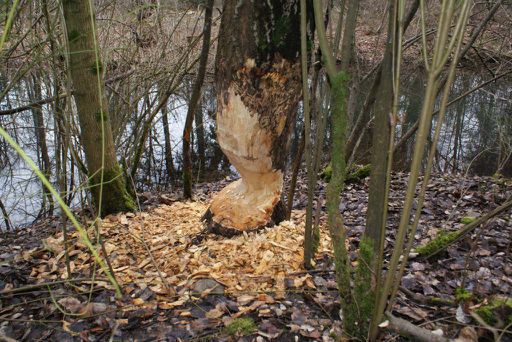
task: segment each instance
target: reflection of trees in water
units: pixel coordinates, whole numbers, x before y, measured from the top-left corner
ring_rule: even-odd
[[[397,129],[398,131],[396,135],[398,140],[404,135],[418,119],[423,102],[423,95],[425,87],[425,81],[424,77],[416,76],[404,83],[401,89],[403,93],[401,96],[399,105],[401,109],[399,113],[402,118],[403,122]],[[408,170],[410,161],[412,157],[414,145],[412,139],[409,139],[409,143],[404,145],[401,149],[394,154],[394,166],[396,170]]]
[[[478,174],[491,174],[498,172],[503,174],[508,177],[512,176],[512,161],[510,157],[512,150],[512,118],[510,114],[512,111],[512,102],[507,96],[506,87],[495,85],[491,85],[487,91],[482,91],[477,94],[473,102],[475,111],[474,115],[475,123],[469,127],[472,129],[471,139],[466,150],[468,150],[466,162],[472,162],[471,171]]]
[[[512,105],[507,89],[511,86],[505,81],[492,83],[455,103],[447,109],[434,166],[437,171],[448,173],[457,172],[465,172],[469,166],[471,173],[482,175],[491,175],[498,171],[508,177],[512,176],[512,119],[510,115],[512,111]],[[421,77],[416,77],[402,87],[403,94],[400,103],[401,111],[404,115],[404,123],[398,127],[398,138],[407,131],[418,118],[422,103],[422,91],[425,80]],[[458,75],[454,82],[450,96],[450,100],[456,98],[472,88],[477,86],[486,80],[481,77],[476,77],[472,74]],[[410,139],[396,155],[395,170],[407,170],[412,153],[414,139]],[[436,119],[434,118],[431,129],[431,135],[433,135]]]
[[[510,95],[505,80],[501,80],[473,93],[448,108],[435,162],[436,170],[443,172],[464,172],[471,162],[471,173],[491,175],[500,169],[505,176],[512,177],[512,124]],[[170,97],[166,105],[168,119],[166,124],[161,110],[156,117],[135,178],[136,186],[139,191],[170,190],[174,188],[170,181],[170,170],[174,172],[175,187],[180,187],[182,166],[181,145],[181,134],[186,107],[190,97],[191,81],[184,80],[179,91]],[[11,146],[0,137],[0,197],[14,222],[25,215],[36,215],[41,206],[42,192],[40,183],[24,165]],[[207,83],[203,88],[202,101],[195,120],[192,140],[193,144],[193,180],[206,181],[214,180],[229,172],[229,163],[216,142],[215,121],[215,91],[213,83]],[[150,97],[133,94],[127,97],[118,96],[111,90],[108,95],[110,112],[120,160],[128,159],[132,135],[137,133],[137,122],[141,120],[148,105],[155,102],[156,88],[149,88]],[[38,146],[34,130],[34,119],[30,110],[16,114],[0,116],[0,123],[34,160],[38,161]],[[400,101],[401,115],[404,121],[398,126],[397,139],[401,137],[418,118],[423,100],[424,79],[418,76],[404,81]],[[42,105],[42,113],[47,137],[48,151],[51,167],[50,174],[55,175],[56,141],[53,116],[50,111],[51,105]],[[28,104],[26,82],[19,85],[14,87],[0,104],[2,110]],[[464,75],[457,78],[452,88],[452,99],[484,81],[481,77]],[[395,154],[395,170],[408,170],[414,140],[410,139],[408,144]],[[298,146],[303,119],[299,112],[291,142],[290,161],[294,158]],[[79,183],[77,168],[68,162],[68,178],[75,177],[75,184]],[[41,81],[43,98],[48,96],[50,87],[47,79]],[[171,148],[173,169],[167,168],[165,154]],[[170,147],[166,147],[164,126],[168,127]],[[74,147],[81,156],[79,144],[74,140]],[[146,88],[140,86],[138,93],[148,92]],[[0,85],[6,83],[5,79],[0,78]],[[371,133],[366,140],[371,141]],[[134,85],[126,84],[127,89]],[[55,176],[51,180],[56,183]],[[18,214],[13,213],[14,207]]]

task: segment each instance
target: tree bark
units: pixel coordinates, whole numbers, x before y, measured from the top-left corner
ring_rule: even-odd
[[[87,163],[93,203],[101,216],[135,209],[134,201],[128,193],[123,172],[116,159],[116,149],[113,140],[107,102],[104,89],[102,62],[96,58],[94,33],[92,21],[93,14],[90,13],[89,0],[64,0],[63,9],[69,43],[69,57],[71,76],[75,90],[74,94],[81,132],[80,134]]]
[[[214,199],[206,216],[210,228],[219,233],[227,235],[274,225],[284,219],[284,206],[280,200],[283,186],[283,178],[290,135],[301,95],[300,40],[300,8],[298,0],[273,1],[226,0],[224,4],[216,61],[217,111],[217,139],[223,151],[242,177],[222,190]],[[313,22],[310,17],[308,28],[311,34]]]
[[[46,140],[46,136],[42,108],[42,104],[31,109],[34,125],[37,148],[38,161],[39,167],[44,173],[47,178],[50,179],[51,173],[51,167]],[[54,202],[49,190],[42,183],[42,204],[41,209],[37,216],[36,220],[46,215],[51,216],[53,215],[54,206]],[[41,84],[41,76],[38,71],[37,76],[33,74],[31,76],[31,82],[29,81],[30,86],[28,88],[30,97],[34,98],[41,99],[42,95]],[[46,212],[46,202],[48,199],[49,205],[48,212]],[[33,94],[30,94],[31,90]]]
[[[371,155],[371,168],[369,188],[370,188],[366,218],[365,236],[369,237],[374,244],[375,261],[378,259],[379,247],[381,244],[383,224],[383,212],[388,209],[384,207],[386,192],[387,167],[389,158],[388,152],[391,129],[390,115],[393,105],[393,48],[395,32],[394,13],[394,4],[391,0],[389,4],[387,42],[384,57],[382,64],[379,86],[376,96],[375,107],[375,115]]]
[[[289,221],[291,217],[291,213],[293,205],[293,201],[297,179],[298,173],[300,169],[302,162],[302,158],[305,147],[305,143],[306,139],[305,134],[305,128],[303,127],[301,131],[300,144],[297,152],[295,158],[293,166],[292,175],[290,179],[289,191],[288,191],[286,211],[285,218]]]
[[[200,102],[198,107],[195,112],[195,116],[194,120],[196,129],[195,128],[196,134],[197,152],[199,163],[199,168],[201,172],[204,172],[206,163],[205,148],[205,133],[203,122],[203,107]]]
[[[205,22],[203,32],[203,42],[197,78],[194,84],[193,91],[189,105],[183,134],[183,196],[186,198],[192,198],[192,184],[190,140],[191,133],[194,117],[194,113],[197,108],[206,71],[206,66],[210,44],[211,26],[213,6],[213,0],[208,0],[205,12]]]
[[[171,187],[172,187],[174,191],[174,184],[175,176],[172,153],[171,141],[170,136],[168,114],[167,102],[161,109],[164,134],[165,146],[165,161],[166,177],[166,181],[171,183]]]

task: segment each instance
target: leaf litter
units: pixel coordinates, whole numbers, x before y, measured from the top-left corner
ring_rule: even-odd
[[[316,258],[317,268],[313,271],[302,270],[305,178],[302,174],[299,180],[292,220],[283,222],[278,226],[229,238],[211,235],[196,245],[190,243],[206,227],[198,220],[207,208],[211,194],[230,180],[204,185],[198,188],[196,201],[183,202],[174,200],[170,196],[145,194],[148,204],[145,212],[114,215],[102,220],[100,225],[105,249],[123,293],[122,299],[115,299],[113,289],[101,270],[93,271],[94,261],[82,240],[73,231],[69,235],[70,275],[66,268],[62,233],[52,234],[60,228],[56,219],[10,236],[0,252],[0,258],[6,261],[0,271],[6,279],[0,283],[4,291],[2,313],[10,323],[0,332],[12,337],[49,336],[49,340],[107,340],[112,336],[124,340],[142,341],[165,340],[176,341],[202,337],[223,340],[233,338],[218,335],[222,328],[240,317],[249,317],[257,322],[258,330],[247,336],[237,336],[235,340],[262,340],[285,341],[296,339],[331,341],[330,333],[341,333],[330,243],[324,212],[319,221],[322,228],[322,238]],[[457,332],[453,317],[469,317],[469,312],[496,298],[507,298],[512,285],[510,249],[511,223],[509,213],[493,220],[439,256],[429,260],[413,259],[408,263],[395,306],[395,314],[431,329],[443,328],[444,334],[454,336]],[[415,244],[423,244],[433,239],[441,230],[452,231],[462,228],[461,218],[468,216],[479,216],[504,202],[512,193],[511,184],[495,182],[491,177],[433,177],[429,184]],[[348,232],[348,247],[353,263],[357,254],[358,241],[364,230],[368,185],[366,180],[345,187],[340,206]],[[397,173],[391,181],[389,227],[396,224],[407,179],[407,174]],[[73,288],[63,284],[52,285],[52,301],[46,287],[36,287],[17,294],[8,291],[31,284],[88,278],[94,275],[96,279],[90,295],[92,281],[82,280]],[[463,277],[466,289],[480,299],[476,302],[451,304],[455,299],[455,289],[460,286]],[[62,323],[28,324],[21,321],[31,319],[58,319]],[[325,203],[325,184],[321,183],[315,192],[320,204]],[[390,229],[386,237],[386,256],[393,244],[395,231]],[[22,298],[36,300],[24,307],[16,305]],[[444,317],[448,320],[439,326],[430,322]],[[37,244],[33,236],[45,238]],[[474,257],[467,258],[468,251],[473,251]],[[97,247],[98,253],[103,256],[101,248]]]

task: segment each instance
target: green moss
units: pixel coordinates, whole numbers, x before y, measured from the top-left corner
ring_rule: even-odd
[[[512,309],[512,299],[498,299],[490,302],[489,305],[483,306],[473,311],[480,316],[486,323],[492,326],[497,323],[495,317],[494,312],[497,311],[498,307],[507,306]],[[512,324],[512,315],[505,317],[499,317],[507,319],[505,324]]]
[[[464,288],[462,287],[458,287],[456,290],[456,298],[457,302],[464,301],[474,298],[474,297],[473,293],[469,292]]]
[[[371,164],[367,164],[358,170],[348,175],[345,180],[345,183],[354,183],[361,179],[365,178],[370,175],[371,169]]]
[[[486,191],[487,189],[487,185],[485,184],[480,185],[478,188],[480,191]]]
[[[471,223],[475,221],[476,219],[476,217],[472,216],[466,216],[468,217],[463,217],[460,222],[466,225]]]
[[[272,35],[271,40],[274,46],[278,46],[282,45],[286,43],[286,41],[284,38],[291,30],[291,22],[289,17],[287,16],[282,16],[277,22],[275,26],[275,29]]]
[[[474,312],[482,318],[485,322],[489,324],[493,324],[494,323],[493,314],[491,309],[490,306],[484,306],[474,310]]]
[[[101,61],[94,61],[91,65],[89,69],[92,74],[96,75],[99,73],[101,74],[103,71],[103,65]]]
[[[136,209],[135,203],[133,199],[129,194],[127,190],[123,171],[117,162],[111,169],[104,170],[103,176],[103,180],[101,208],[101,216],[103,217],[107,215],[120,212],[133,211]],[[90,178],[91,191],[95,207],[98,209],[99,205],[101,175],[99,171],[94,177]]]
[[[358,170],[354,172],[349,174],[345,179],[345,183],[349,184],[357,182],[357,180],[362,179],[368,176],[369,176],[371,169],[371,164],[367,164]],[[332,176],[332,163],[329,163],[327,167],[321,172],[319,176],[327,182],[329,182]]]
[[[455,306],[456,302],[452,300],[447,300],[437,297],[430,297],[430,300],[435,303],[439,302],[439,304],[444,305],[444,303],[447,303]]]
[[[374,304],[375,294],[373,285],[374,281],[372,271],[375,267],[376,261],[374,253],[374,240],[364,235],[359,243],[359,258],[354,279],[354,302],[351,303],[349,309],[345,311],[344,322],[348,335],[358,337],[364,340],[367,333],[374,309]]]
[[[505,177],[501,174],[497,173],[491,177],[491,180],[495,182],[496,184],[500,185],[504,185],[507,181]]]
[[[80,33],[75,29],[74,29],[68,32],[68,40],[70,43],[74,42],[80,37]]]
[[[420,256],[425,257],[430,255],[449,244],[458,238],[461,232],[457,231],[446,233],[443,229],[437,233],[439,234],[433,240],[422,246],[417,247],[414,251],[420,255]]]
[[[250,318],[237,318],[227,325],[225,329],[222,332],[223,334],[230,335],[238,334],[247,335],[251,334],[257,327],[254,321]]]
[[[314,40],[312,39],[308,39],[307,42],[307,50],[308,52],[312,52],[314,48]]]
[[[321,172],[319,176],[327,182],[329,182],[332,176],[333,169],[332,168],[332,162],[330,162],[325,169]]]
[[[320,229],[318,225],[315,225],[313,229],[312,249],[312,254],[314,255],[318,250],[319,245],[320,241]]]

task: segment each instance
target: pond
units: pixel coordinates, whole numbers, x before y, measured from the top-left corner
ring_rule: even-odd
[[[434,167],[437,171],[445,173],[465,173],[489,175],[499,172],[508,177],[512,177],[512,84],[499,80],[473,92],[449,107],[443,125]],[[185,85],[183,93],[172,95],[166,105],[174,171],[174,182],[170,182],[165,163],[164,120],[162,113],[155,117],[152,128],[135,181],[138,191],[172,190],[173,186],[179,186],[181,167],[181,139],[191,87]],[[4,140],[0,138],[0,199],[13,226],[21,226],[29,224],[40,215],[43,201],[41,182]],[[192,137],[194,167],[196,180],[212,180],[230,171],[229,164],[216,143],[214,125],[215,93],[212,84],[206,84],[203,90],[203,101],[199,107],[201,115]],[[0,115],[0,125],[11,134],[29,156],[43,167],[40,140],[36,134],[36,116],[34,111],[29,110],[10,115]],[[425,83],[424,77],[412,76],[403,81],[400,102],[400,114],[403,122],[397,126],[397,140],[414,124],[420,114]],[[47,98],[52,96],[46,85],[49,80],[25,79],[12,89],[0,103],[0,111],[25,105],[38,97]],[[51,181],[58,190],[58,182],[55,176],[58,156],[62,151],[57,142],[57,127],[50,104],[40,106],[50,166]],[[77,208],[84,199],[86,185],[82,176],[68,155],[66,159],[67,187],[61,191],[68,194],[68,202]],[[130,135],[139,128],[136,124],[139,114],[145,112],[147,103],[142,97],[132,109],[133,113],[128,119],[125,130],[117,140],[121,145],[118,152],[120,158],[127,157],[123,154],[130,148]],[[482,75],[462,74],[455,79],[450,96],[452,100],[487,80]],[[396,154],[395,170],[407,170],[412,155],[413,139],[409,139],[408,143]],[[293,131],[289,158],[291,162],[297,150],[303,116],[299,112],[299,121]],[[70,142],[80,157],[84,156],[79,147],[78,126]],[[39,93],[34,93],[34,85],[40,81]],[[156,89],[150,89],[150,100],[156,96]],[[0,77],[0,85],[5,87],[7,80]],[[5,229],[5,221],[0,219],[0,228]],[[364,162],[364,156],[357,161]],[[431,138],[435,129],[431,128]]]
[[[506,82],[502,79],[491,83],[469,94],[448,107],[443,124],[434,166],[437,171],[444,173],[466,173],[482,175],[492,175],[496,173],[500,173],[507,177],[512,177],[512,83]],[[398,126],[397,134],[398,140],[416,121],[420,115],[426,80],[422,77],[415,77],[404,82],[403,92],[400,101],[400,110],[404,123]],[[449,101],[461,96],[469,90],[483,84],[489,77],[484,78],[480,75],[468,74],[457,74],[452,86]],[[412,156],[413,142],[410,138],[407,145],[399,153],[398,169],[405,170]],[[430,131],[429,143],[434,134],[437,117],[435,117]],[[435,109],[439,109],[439,100]]]

